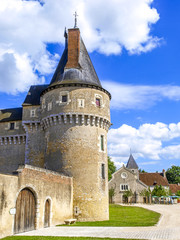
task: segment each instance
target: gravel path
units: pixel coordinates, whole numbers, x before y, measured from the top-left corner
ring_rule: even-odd
[[[166,240],[164,239],[173,240],[180,240],[180,204],[172,205],[150,205],[137,204],[133,205],[143,207],[147,209],[156,211],[162,214],[162,216],[157,226],[151,227],[53,227],[42,229],[36,230],[29,232],[20,234],[18,235],[35,236],[77,236],[94,237],[98,237],[123,238],[127,238],[146,239],[150,240],[154,239],[159,240]]]

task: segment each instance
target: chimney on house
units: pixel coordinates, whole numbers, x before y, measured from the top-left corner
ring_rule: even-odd
[[[68,56],[67,63],[65,67],[65,69],[69,69],[73,68],[80,69],[81,67],[79,62],[80,48],[80,30],[78,28],[68,29]]]
[[[164,168],[162,171],[162,174],[165,179],[166,177],[166,172]]]

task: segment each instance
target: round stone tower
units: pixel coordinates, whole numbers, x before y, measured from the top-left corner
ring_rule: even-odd
[[[106,220],[109,218],[108,195],[108,175],[107,152],[107,133],[110,126],[110,95],[106,90],[102,88],[84,44],[80,36],[80,30],[77,28],[67,30],[69,35],[65,34],[66,42],[66,46],[57,68],[50,84],[48,88],[41,93],[41,111],[42,119],[41,121],[45,134],[46,147],[45,152],[45,165],[47,169],[57,171],[73,177],[73,194],[74,216],[82,221]]]

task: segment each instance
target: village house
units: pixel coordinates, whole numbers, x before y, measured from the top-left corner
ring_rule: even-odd
[[[112,200],[115,203],[123,203],[127,202],[127,198],[125,193],[128,191],[130,192],[130,196],[128,197],[128,201],[132,203],[142,203],[146,202],[146,197],[142,195],[143,191],[150,189],[152,191],[156,185],[161,186],[159,185],[163,186],[166,190],[169,190],[169,185],[168,181],[166,177],[165,170],[162,171],[162,173],[140,173],[138,169],[138,166],[131,153],[126,166],[126,168],[124,165],[112,175],[112,178],[109,182],[109,189],[113,189],[114,193]]]

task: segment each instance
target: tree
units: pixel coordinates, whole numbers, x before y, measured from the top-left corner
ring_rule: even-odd
[[[147,172],[143,169],[139,169],[139,173],[145,173]]]
[[[145,189],[140,192],[140,196],[142,196],[146,198],[146,203],[150,202],[151,204],[151,196],[152,192],[151,192],[150,188],[146,189]]]
[[[159,197],[164,196],[168,196],[169,195],[169,191],[165,189],[165,188],[160,185],[161,186],[156,185],[153,190],[152,192],[152,196],[158,196]]]
[[[126,191],[125,191],[123,195],[123,196],[127,201],[128,204],[129,202],[129,196],[130,198],[133,194],[132,190],[131,189]]]
[[[112,178],[112,174],[116,171],[116,165],[115,167],[114,163],[108,155],[108,181]]]
[[[166,176],[168,180],[169,183],[172,184],[176,184],[180,183],[180,166],[176,166],[174,164],[170,169],[169,167],[167,171],[166,172]]]
[[[176,196],[180,196],[180,190],[179,189],[176,193]]]
[[[140,192],[140,196],[150,197],[149,196],[151,195],[151,191],[149,187],[148,189],[145,189]]]
[[[113,201],[113,197],[115,194],[115,189],[114,188],[110,188],[109,191],[109,202],[112,203]]]

